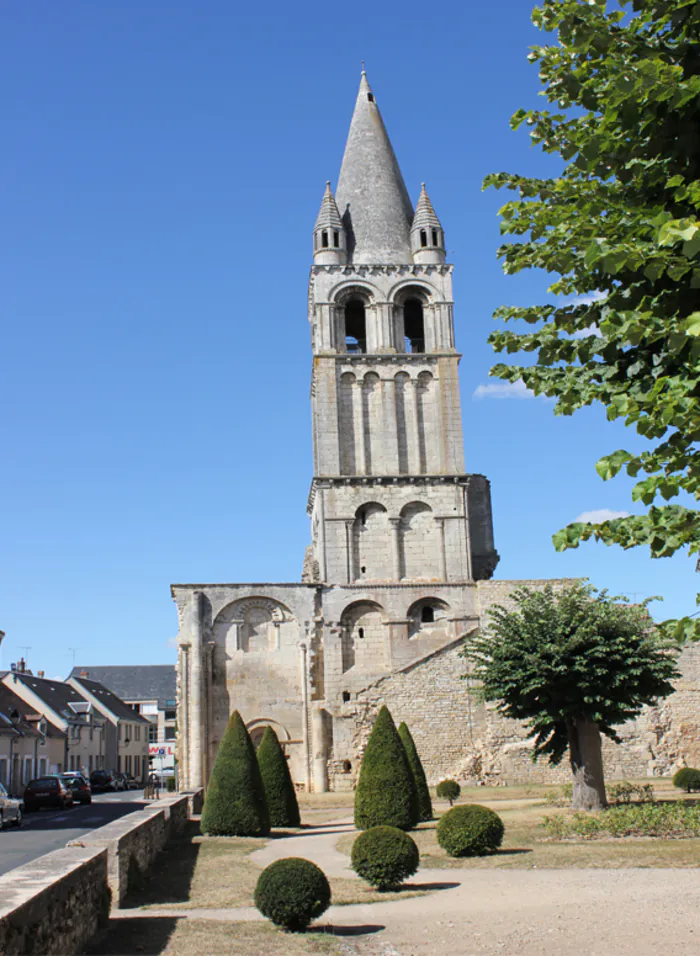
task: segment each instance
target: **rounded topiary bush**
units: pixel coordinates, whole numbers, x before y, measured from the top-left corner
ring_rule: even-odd
[[[674,776],[672,781],[674,786],[680,789],[686,790],[687,792],[700,791],[700,770],[686,767],[677,771]]]
[[[368,829],[358,836],[352,847],[351,864],[354,871],[363,879],[380,890],[386,890],[399,885],[408,877],[415,873],[419,864],[419,850],[413,839],[403,831],[390,826],[379,826]]]
[[[437,796],[440,798],[449,800],[451,806],[461,793],[461,787],[456,781],[449,779],[439,782],[436,789]]]
[[[330,905],[331,891],[327,878],[321,869],[313,862],[300,858],[291,857],[281,859],[268,866],[260,875],[255,888],[254,899],[257,909],[275,924],[287,930],[294,931],[304,930],[312,921],[322,915]]]
[[[467,804],[452,808],[439,821],[437,827],[437,837],[439,845],[454,857],[477,856],[485,855],[498,849],[501,845],[504,833],[504,825],[497,813],[486,807],[479,805]]]

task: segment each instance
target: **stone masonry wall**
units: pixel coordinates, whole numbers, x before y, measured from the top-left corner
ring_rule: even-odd
[[[334,722],[331,778],[339,790],[351,782],[338,755],[352,754],[351,775],[355,779],[372,725],[381,704],[386,702],[396,722],[408,722],[431,785],[451,776],[465,783],[565,782],[568,778],[567,764],[551,769],[545,761],[531,762],[532,744],[522,723],[502,718],[493,707],[476,699],[469,681],[463,679],[467,664],[459,655],[461,644],[457,643],[372,684],[358,694],[358,699],[346,703]],[[700,645],[685,649],[678,660],[682,674],[673,695],[655,707],[645,708],[638,718],[619,727],[620,745],[605,739],[603,747],[605,771],[608,779],[669,775],[681,765],[700,766]],[[483,582],[479,584],[482,614],[492,603],[508,604],[515,585],[543,586],[543,581]],[[553,581],[556,588],[568,582]]]
[[[70,956],[81,951],[109,914],[109,897],[107,883],[107,854],[105,849],[73,847],[55,851],[0,876],[0,952],[5,956],[28,956],[46,954],[53,956]]]

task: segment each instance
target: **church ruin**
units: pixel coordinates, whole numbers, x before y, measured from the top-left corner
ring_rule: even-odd
[[[493,540],[490,489],[485,477],[465,472],[452,292],[452,265],[446,264],[444,232],[423,184],[414,210],[373,93],[363,72],[335,195],[327,184],[313,233],[313,255],[308,298],[311,329],[314,471],[308,503],[312,542],[306,553],[301,583],[179,584],[171,587],[178,611],[178,756],[181,788],[206,783],[231,711],[239,710],[256,744],[270,724],[286,750],[295,784],[310,791],[352,789],[370,727],[381,703],[387,703],[396,719],[409,723],[431,784],[446,776],[477,780],[545,779],[555,772],[529,763],[530,746],[520,725],[505,720],[471,696],[459,648],[492,603],[505,603],[516,586],[535,582],[491,581],[498,559]],[[697,740],[698,672],[684,691],[623,729],[629,741],[621,747],[606,743],[606,769],[610,776],[667,772],[682,750],[679,720],[687,710]],[[697,651],[688,664],[698,668]]]

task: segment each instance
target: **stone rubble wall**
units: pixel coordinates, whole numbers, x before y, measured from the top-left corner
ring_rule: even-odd
[[[84,848],[73,846],[52,852],[0,876],[0,952],[5,956],[27,956],[31,954],[50,954],[54,956],[70,956],[80,952],[109,916],[109,895],[107,877],[107,850],[101,847]]]
[[[532,742],[523,723],[502,717],[493,705],[478,700],[473,683],[462,678],[468,669],[457,644],[389,676],[374,681],[344,706],[336,719],[330,769],[331,780],[336,789],[347,789],[357,776],[367,740],[380,705],[387,704],[397,725],[403,720],[409,725],[431,785],[449,777],[466,784],[567,783],[569,774],[567,761],[552,769],[546,761],[531,762]],[[682,651],[678,662],[682,675],[672,696],[653,707],[646,707],[637,719],[617,728],[621,744],[604,738],[603,753],[607,780],[671,775],[679,766],[700,766],[700,646],[693,646]],[[496,602],[508,606],[515,586],[543,587],[544,581],[493,582],[479,582],[481,614]],[[349,757],[353,769],[350,776],[343,770],[341,757]],[[557,588],[569,582],[552,581]]]
[[[120,907],[134,881],[144,874],[171,837],[185,826],[188,816],[188,794],[178,794],[171,797],[163,797],[140,811],[129,814],[104,826],[91,831],[67,846],[103,847],[108,851],[108,880],[112,895],[112,906]]]

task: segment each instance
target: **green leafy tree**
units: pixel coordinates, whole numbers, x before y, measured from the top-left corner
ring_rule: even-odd
[[[257,758],[264,787],[270,819],[271,827],[300,827],[300,814],[296,794],[286,759],[274,730],[269,724],[265,730],[257,752]]]
[[[648,508],[645,513],[594,523],[573,523],[553,536],[556,549],[574,548],[590,538],[625,548],[647,546],[655,559],[681,551],[700,552],[700,512],[692,506],[700,492],[700,235],[700,9],[695,0],[546,0],[531,17],[538,28],[556,34],[556,44],[534,47],[528,59],[538,64],[544,95],[556,109],[519,109],[510,122],[514,129],[526,123],[533,143],[564,161],[560,176],[532,178],[504,172],[487,176],[485,185],[514,190],[519,196],[501,208],[501,232],[518,238],[499,249],[507,275],[534,268],[559,275],[549,291],[560,297],[558,303],[498,308],[494,318],[528,323],[530,330],[501,329],[489,337],[496,352],[533,354],[531,366],[497,364],[490,373],[556,399],[555,414],[566,415],[599,401],[606,409],[608,420],[622,419],[646,440],[643,451],[617,450],[599,460],[595,468],[605,481],[623,470],[637,479],[631,498]],[[669,628],[677,639],[700,636],[700,623],[685,617]]]
[[[354,810],[354,820],[356,828],[364,830],[377,826],[395,827],[402,830],[411,830],[418,818],[417,799],[413,777],[405,749],[388,708],[382,706],[376,719],[363,756],[355,797]]]
[[[236,710],[231,716],[219,748],[206,791],[201,823],[202,832],[211,835],[242,836],[263,836],[269,833],[270,827],[269,816],[263,784],[254,748],[240,714]]]
[[[416,792],[418,812],[416,822],[427,822],[433,819],[432,803],[424,769],[412,736],[405,722],[399,724],[398,733],[404,746],[413,778]]]
[[[545,756],[553,766],[559,763],[568,750],[572,776],[572,806],[577,809],[598,809],[606,805],[600,734],[620,742],[614,727],[638,715],[644,706],[673,692],[671,681],[679,676],[668,642],[653,625],[646,610],[646,602],[632,607],[586,584],[577,583],[555,593],[551,585],[539,592],[523,587],[513,592],[514,611],[497,606],[490,611],[488,629],[469,639],[463,654],[473,665],[470,676],[481,682],[480,695],[506,717],[524,721],[534,738],[533,760]]]

